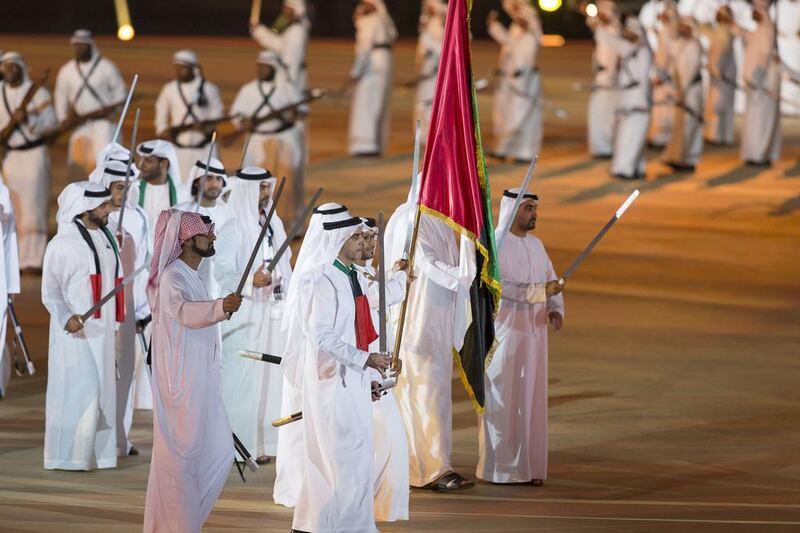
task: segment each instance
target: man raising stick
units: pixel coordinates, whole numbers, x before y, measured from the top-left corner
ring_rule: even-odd
[[[223,404],[220,379],[221,351],[217,324],[239,309],[242,297],[232,294],[223,299],[212,300],[198,273],[201,261],[214,255],[214,230],[210,219],[199,214],[170,209],[161,213],[156,225],[155,244],[147,290],[153,316],[152,361],[154,407],[153,451],[145,505],[144,532],[199,532],[223,487],[234,457],[232,433]]]

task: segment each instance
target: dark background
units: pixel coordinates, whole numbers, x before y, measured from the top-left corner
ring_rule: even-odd
[[[133,25],[138,35],[189,35],[193,34],[246,35],[251,0],[128,0]],[[90,28],[98,34],[116,34],[116,20],[113,0],[0,0],[0,33],[68,33],[79,27]],[[351,15],[357,0],[310,0],[312,32],[315,36],[337,37],[352,37],[354,31]],[[541,13],[545,32],[562,34],[566,37],[589,37],[583,19],[566,5],[572,0],[564,0],[564,5],[555,13]],[[416,36],[421,0],[386,0],[387,6],[395,21],[401,36],[409,37]],[[486,37],[485,22],[487,13],[493,9],[500,10],[500,0],[474,0],[472,29],[476,37]],[[280,8],[281,0],[263,0],[262,20],[269,24]]]

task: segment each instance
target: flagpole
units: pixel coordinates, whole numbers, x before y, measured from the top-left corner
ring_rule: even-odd
[[[415,217],[410,249],[409,252],[407,274],[409,277],[406,288],[406,294],[401,306],[400,313],[391,365],[392,369],[397,369],[399,360],[399,353],[402,342],[408,303],[409,299],[409,290],[411,286],[410,276],[412,276],[416,252],[416,247],[421,213],[418,202],[415,206]]]

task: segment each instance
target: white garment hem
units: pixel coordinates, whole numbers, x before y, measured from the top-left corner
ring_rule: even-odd
[[[89,471],[97,469],[117,468],[117,458],[112,459],[103,459],[98,461],[95,467],[84,461],[71,461],[49,460],[45,459],[44,464],[44,469],[49,470],[78,470]]]

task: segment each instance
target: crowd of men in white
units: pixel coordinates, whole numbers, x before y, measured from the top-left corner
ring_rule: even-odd
[[[258,56],[258,77],[243,87],[229,110],[233,120],[251,138],[240,169],[230,173],[212,148],[210,132],[225,113],[217,86],[205,79],[195,54],[185,49],[173,55],[176,79],[164,86],[156,102],[156,139],[137,144],[134,154],[114,140],[115,125],[108,116],[119,108],[127,92],[118,68],[99,53],[90,32],[78,29],[71,38],[76,57],[60,69],[53,98],[41,87],[21,106],[32,84],[20,53],[2,54],[0,129],[13,120],[17,124],[4,147],[0,185],[1,291],[19,293],[19,271],[42,269],[42,300],[50,315],[44,466],[48,469],[83,470],[117,467],[118,458],[139,453],[128,438],[135,408],[154,410],[154,441],[145,515],[145,531],[199,531],[227,479],[234,456],[232,430],[262,464],[277,456],[273,501],[295,509],[293,529],[300,531],[376,531],[375,522],[408,519],[408,486],[448,492],[473,486],[452,469],[452,350],[457,291],[469,281],[459,267],[459,243],[450,228],[433,218],[422,216],[413,273],[401,256],[416,199],[410,195],[388,222],[385,255],[393,267],[387,284],[390,338],[398,321],[395,305],[408,297],[409,309],[399,367],[378,351],[374,221],[353,216],[343,204],[323,204],[314,211],[293,269],[288,252],[273,264],[273,255],[288,238],[282,221],[294,222],[303,203],[307,101],[305,55],[309,26],[304,0],[285,0],[280,33],[253,22],[250,33],[265,48]],[[589,106],[589,145],[594,156],[613,156],[611,173],[624,178],[643,177],[645,143],[665,145],[665,162],[678,169],[694,168],[705,139],[722,144],[734,142],[734,100],[740,86],[747,95],[741,154],[749,164],[766,164],[778,157],[781,103],[800,94],[781,85],[781,73],[797,74],[797,67],[776,54],[774,14],[780,8],[779,26],[793,20],[785,45],[797,60],[798,0],[778,0],[771,14],[764,3],[695,1],[691,19],[669,0],[649,0],[638,18],[619,19],[613,3],[603,0],[588,20],[596,35],[595,74]],[[504,291],[496,324],[498,347],[486,372],[486,411],[480,419],[478,478],[496,483],[541,483],[547,478],[547,328],[561,329],[565,313],[557,277],[541,242],[528,233],[535,228],[538,197],[526,192],[516,214],[511,211],[519,190],[504,191],[497,228],[512,228],[499,251]],[[541,150],[543,105],[537,58],[542,31],[537,13],[526,0],[504,0],[510,27],[491,14],[487,29],[502,46],[493,112],[495,157],[529,161]],[[354,91],[349,137],[351,155],[379,156],[386,145],[395,28],[382,0],[363,0],[355,10],[356,57],[351,74]],[[447,5],[440,0],[424,0],[418,49],[417,116],[426,131],[432,103]],[[71,126],[68,159],[71,174],[89,179],[70,183],[58,197],[57,234],[47,243],[47,217],[50,177],[47,135],[65,123]],[[287,188],[240,296],[235,293],[271,207],[275,175],[288,176]],[[85,321],[79,316],[129,274],[145,272]],[[240,357],[240,349],[282,356],[281,367]],[[355,328],[365,296],[373,333],[366,338]],[[301,411],[303,421],[273,428],[272,420]],[[0,394],[8,378],[8,355],[0,359]],[[388,375],[398,386],[383,394],[375,389]],[[736,49],[744,38],[744,69],[737,71]]]

